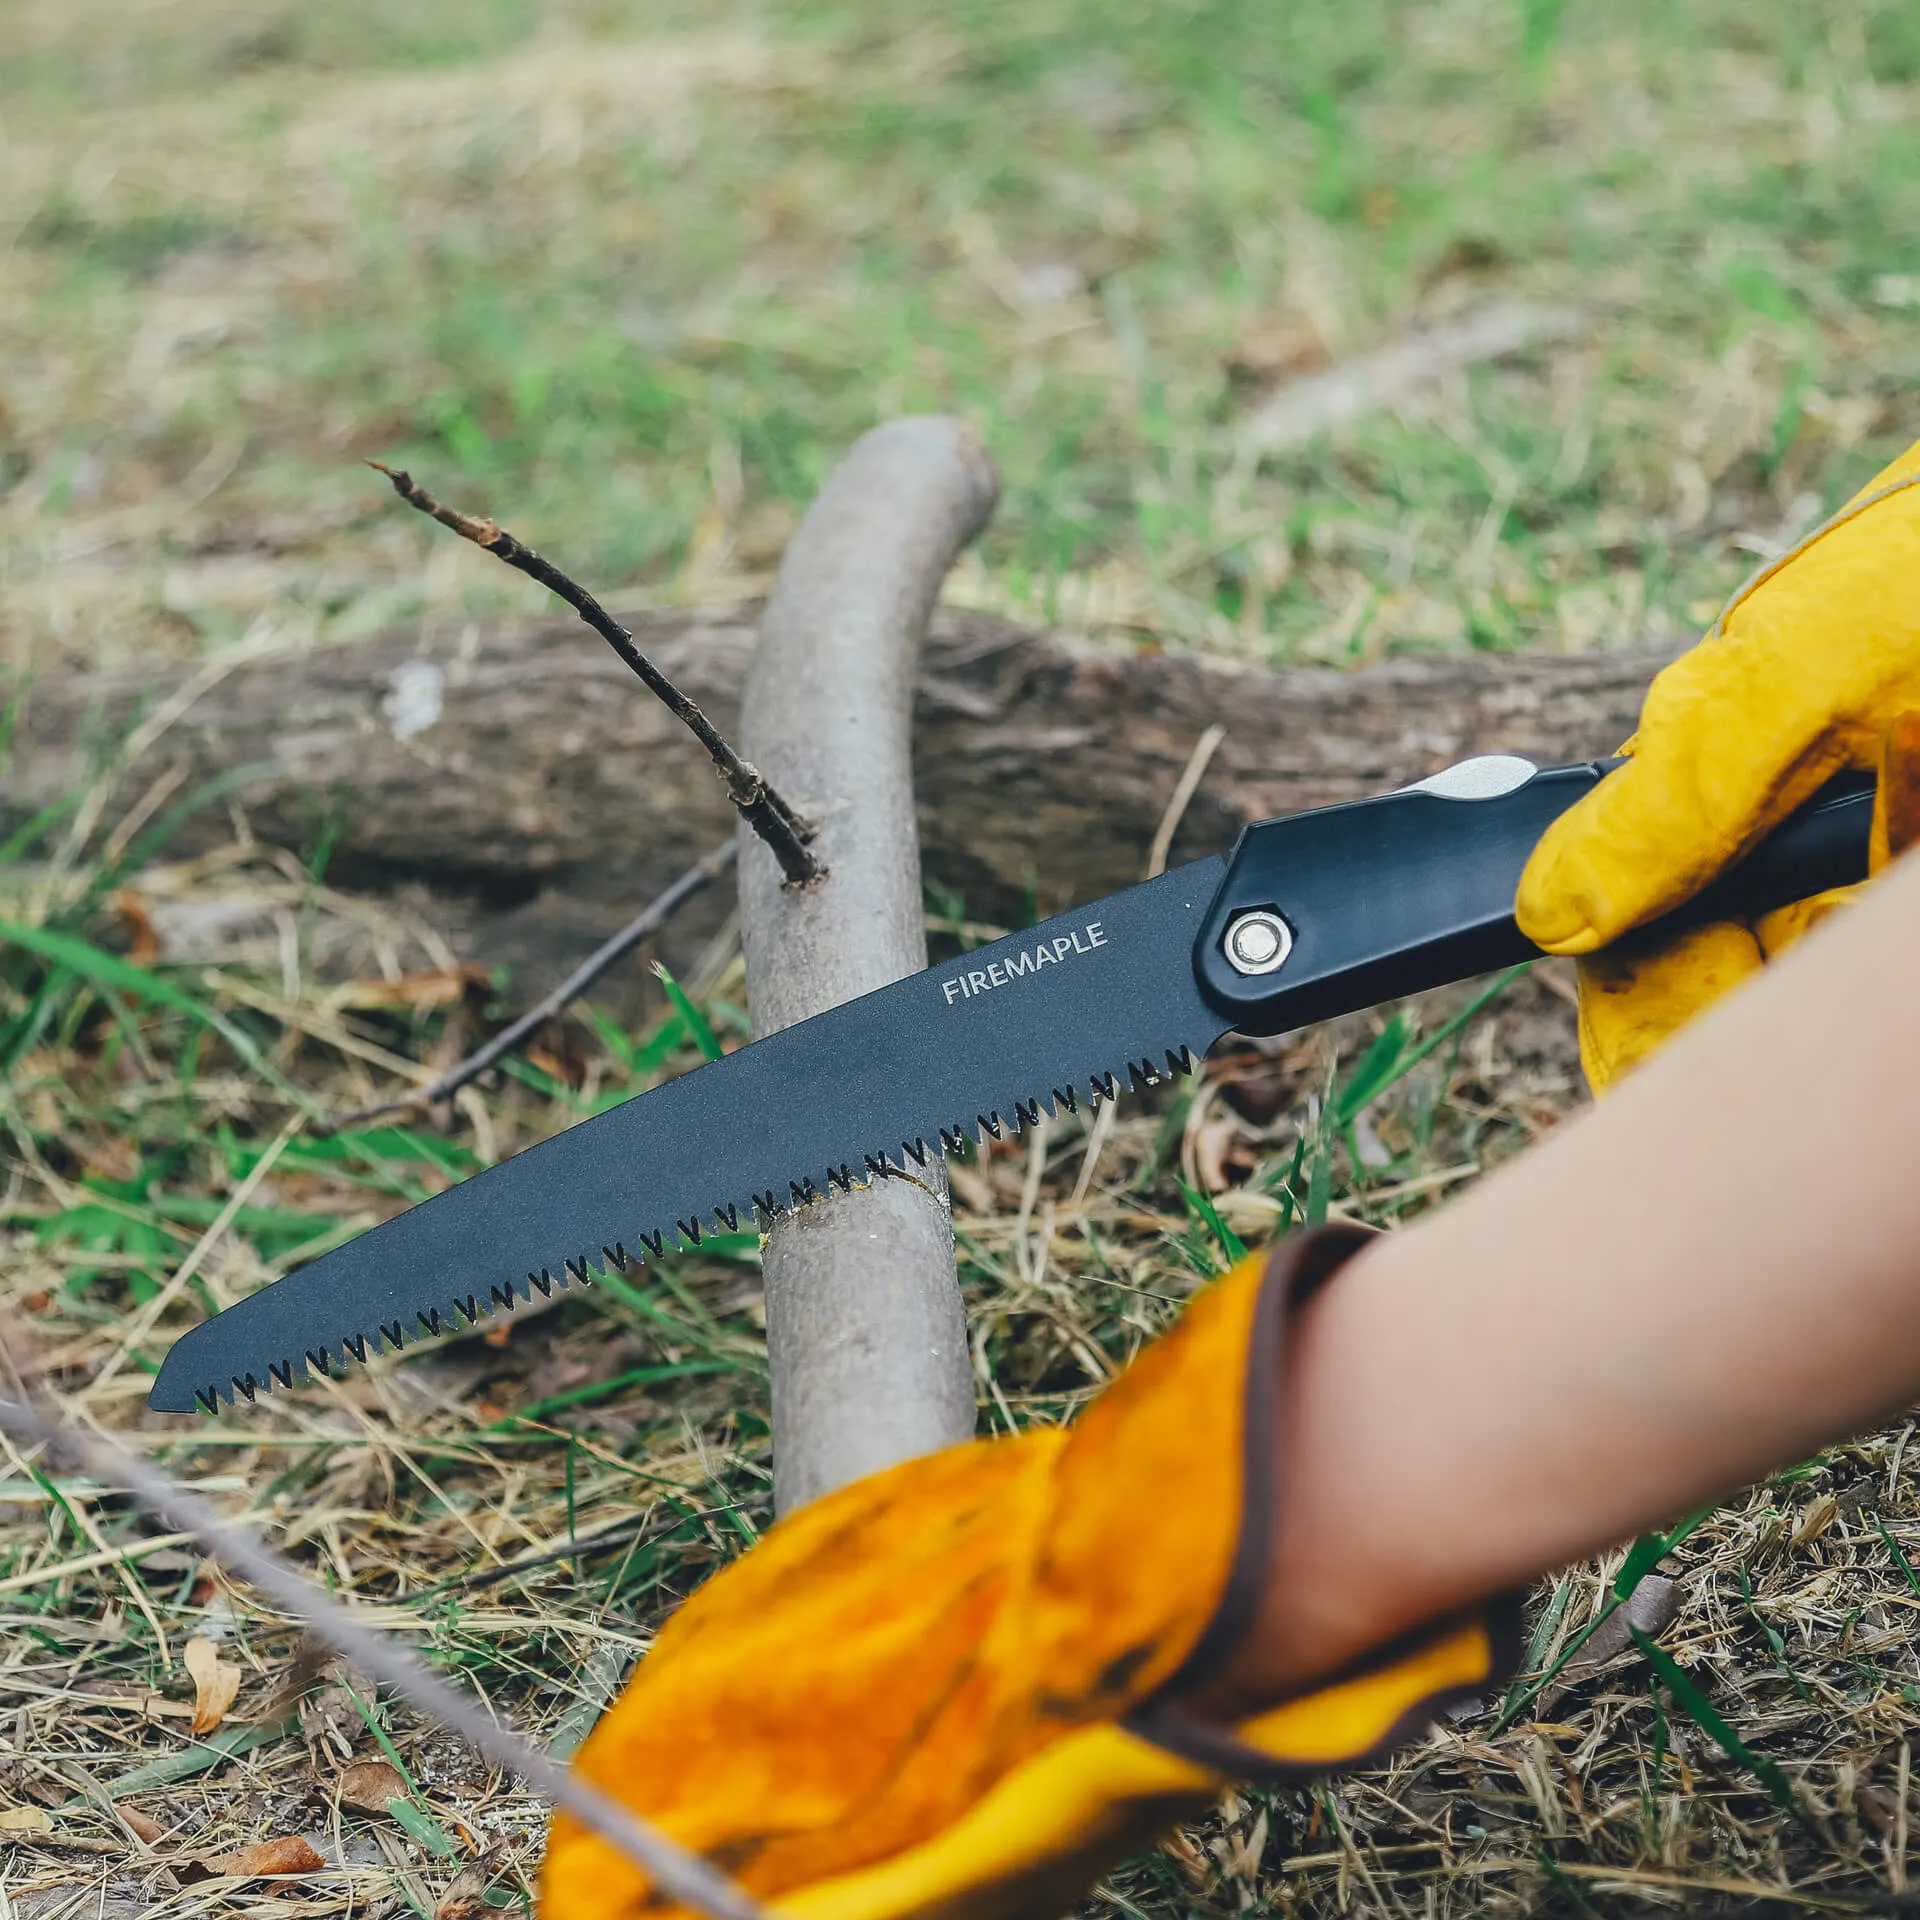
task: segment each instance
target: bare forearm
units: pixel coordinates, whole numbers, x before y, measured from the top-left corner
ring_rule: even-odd
[[[1290,1369],[1281,1523],[1263,1628],[1237,1679],[1260,1695],[1298,1685],[1407,1627],[1615,1542],[1870,1423],[1920,1392],[1920,858],[1897,866],[1857,905],[1691,1029],[1593,1111],[1435,1219],[1367,1251],[1304,1314]]]

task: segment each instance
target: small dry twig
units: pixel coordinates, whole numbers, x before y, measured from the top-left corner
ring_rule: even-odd
[[[606,1840],[648,1876],[657,1890],[718,1920],[768,1920],[763,1908],[734,1881],[585,1780],[559,1765],[453,1691],[410,1652],[363,1625],[301,1572],[225,1521],[209,1504],[115,1443],[68,1428],[24,1400],[0,1397],[0,1431],[41,1446],[102,1484],[123,1487],[149,1512],[196,1538],[209,1554],[307,1623],[313,1633],[503,1768],[508,1769]]]
[[[556,1017],[623,956],[662,927],[683,904],[728,870],[737,857],[738,843],[729,838],[680,875],[624,927],[608,939],[538,1003],[435,1081],[398,1099],[360,1107],[329,1122],[325,1130],[331,1134],[393,1112],[416,1111],[449,1098],[522,1043],[548,1019]]]
[[[695,735],[709,754],[736,810],[775,854],[787,885],[802,885],[817,879],[825,870],[806,845],[814,831],[750,763],[744,761],[698,706],[638,648],[630,631],[618,624],[592,594],[489,518],[476,518],[441,503],[404,471],[371,460],[367,464],[387,476],[398,495],[410,505],[534,579],[567,602],[610,645],[625,664]]]

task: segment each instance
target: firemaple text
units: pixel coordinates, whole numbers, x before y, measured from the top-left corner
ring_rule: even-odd
[[[942,988],[947,1004],[1004,986],[1047,965],[1058,964],[1075,954],[1084,954],[1108,943],[1101,922],[1092,922],[1077,930],[1040,942],[1009,957],[945,980]]]

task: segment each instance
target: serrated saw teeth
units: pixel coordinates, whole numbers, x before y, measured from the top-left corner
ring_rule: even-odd
[[[347,1358],[365,1362],[372,1350],[400,1352],[421,1335],[455,1335],[497,1310],[510,1311],[534,1297],[591,1284],[600,1275],[666,1256],[672,1244],[697,1250],[714,1231],[738,1232],[744,1212],[760,1230],[804,1206],[957,1153],[971,1144],[1009,1140],[1062,1110],[1075,1114],[1117,1100],[1122,1092],[1153,1088],[1197,1069],[1198,1056],[1182,1045],[1129,1059],[1119,1070],[1090,1073],[1081,1083],[1050,1087],[1034,1097],[1017,1096],[973,1117],[901,1142],[897,1152],[873,1151],[788,1182],[786,1200],[769,1188],[742,1202],[712,1203],[705,1213],[637,1233],[635,1248],[620,1239],[600,1247],[600,1264],[589,1254],[570,1255],[519,1280],[492,1283],[484,1296],[471,1292],[416,1312],[413,1324],[381,1323],[373,1333],[347,1335],[307,1350],[300,1359],[271,1362],[264,1372],[233,1377],[230,1386],[195,1389],[194,1402],[210,1414],[239,1398],[254,1404],[261,1393],[306,1382],[309,1373],[330,1378]]]

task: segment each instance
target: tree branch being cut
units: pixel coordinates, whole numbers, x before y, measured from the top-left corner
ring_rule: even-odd
[[[865,434],[830,475],[787,548],[747,674],[741,720],[742,741],[816,817],[828,876],[805,891],[784,886],[760,848],[743,848],[739,891],[749,1004],[756,1036],[773,1032],[921,969],[927,957],[911,741],[919,648],[948,567],[989,516],[998,491],[994,469],[968,428],[949,417],[901,418]],[[922,1176],[879,1179],[825,1207],[806,1207],[772,1225],[763,1248],[777,1507],[783,1513],[867,1473],[972,1436],[974,1389],[944,1173],[932,1167]]]
[[[806,845],[814,835],[811,825],[787,803],[758,770],[737,753],[696,702],[663,673],[591,593],[489,518],[478,518],[442,504],[407,472],[370,460],[367,464],[387,477],[402,500],[544,586],[569,604],[659,700],[686,725],[707,751],[737,813],[773,852],[787,885],[804,885],[817,879],[824,869]]]

